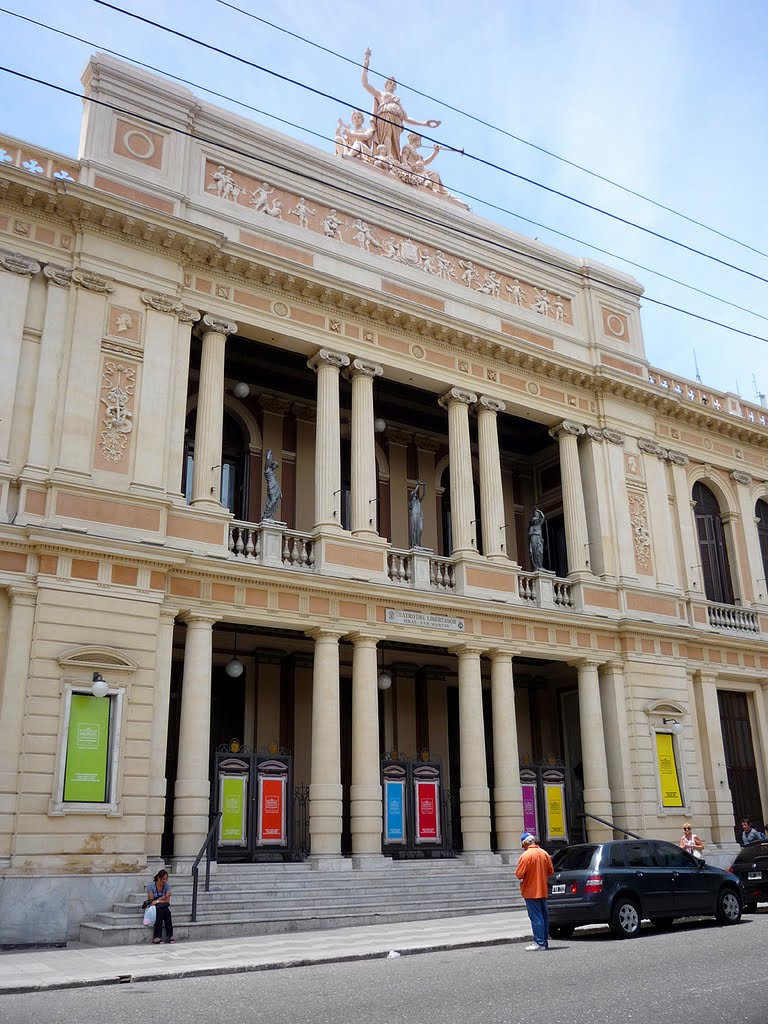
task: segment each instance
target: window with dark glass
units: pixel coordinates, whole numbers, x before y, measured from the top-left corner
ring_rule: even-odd
[[[725,536],[719,503],[713,492],[702,483],[698,482],[694,485],[692,496],[695,503],[695,517],[698,539],[702,574],[706,598],[714,602],[728,604],[733,604],[733,592]]]

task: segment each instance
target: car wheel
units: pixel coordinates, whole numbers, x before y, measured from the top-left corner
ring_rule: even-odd
[[[673,917],[660,917],[658,918],[652,918],[651,922],[654,927],[659,930],[668,930],[673,924]]]
[[[729,888],[723,888],[718,895],[716,911],[715,915],[718,923],[722,925],[728,925],[738,923],[742,914],[742,906],[739,897],[735,891]]]
[[[549,937],[553,939],[567,939],[571,937],[575,929],[575,925],[557,925],[549,924]]]
[[[756,914],[758,907],[757,902],[751,902],[743,905],[743,912],[750,914]]]
[[[632,938],[639,935],[641,921],[639,909],[634,900],[629,897],[620,897],[613,903],[609,925],[612,935],[617,938]]]

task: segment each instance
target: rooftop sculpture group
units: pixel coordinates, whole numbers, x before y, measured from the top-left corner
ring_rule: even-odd
[[[344,159],[356,160],[392,175],[406,183],[446,197],[450,194],[443,184],[439,174],[429,167],[440,152],[440,146],[435,143],[432,153],[426,157],[421,154],[422,138],[417,132],[408,132],[406,145],[401,145],[401,138],[406,126],[436,128],[442,123],[438,120],[418,121],[408,116],[397,93],[397,81],[392,77],[386,80],[383,89],[378,89],[371,84],[368,77],[371,51],[367,49],[363,60],[362,85],[373,97],[372,117],[366,127],[364,113],[359,110],[352,111],[349,124],[339,119],[335,134],[336,154]]]

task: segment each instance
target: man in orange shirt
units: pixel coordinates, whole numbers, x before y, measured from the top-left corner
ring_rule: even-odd
[[[521,881],[521,894],[524,898],[533,933],[533,943],[526,947],[526,951],[543,951],[548,949],[547,880],[554,872],[553,864],[550,855],[538,846],[534,836],[529,832],[524,832],[520,839],[524,850],[519,860],[516,870],[516,875]]]

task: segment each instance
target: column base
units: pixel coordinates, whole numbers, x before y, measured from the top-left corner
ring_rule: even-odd
[[[391,867],[393,863],[392,859],[381,854],[372,853],[356,854],[352,853],[352,865],[354,870],[371,871],[382,871],[387,870]]]
[[[493,852],[489,850],[480,850],[478,851],[465,851],[461,853],[459,858],[462,863],[473,866],[497,866],[503,863],[499,854]]]
[[[497,850],[497,855],[500,859],[502,864],[505,865],[516,866],[523,851],[507,850]]]
[[[329,854],[311,854],[305,862],[307,866],[313,870],[325,872],[336,872],[352,870],[353,866],[352,860],[339,855]]]
[[[171,870],[173,874],[180,876],[190,876],[192,872],[192,868],[195,858],[194,856],[178,856],[171,859]],[[205,871],[205,861],[203,858],[198,867],[199,873],[199,877],[204,877]],[[211,860],[210,869],[211,874],[215,873],[217,869],[217,861]],[[161,865],[164,866],[164,861]]]

